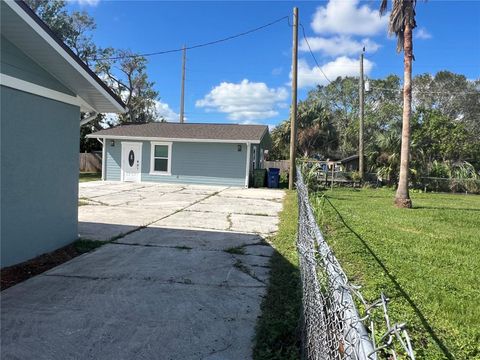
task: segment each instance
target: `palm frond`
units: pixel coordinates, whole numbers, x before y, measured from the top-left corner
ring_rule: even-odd
[[[387,11],[388,0],[382,0],[379,11],[380,13],[380,15],[384,15]]]
[[[397,52],[401,52],[403,50],[404,42],[404,32],[406,24],[408,24],[412,30],[416,27],[415,14],[415,9],[417,0],[392,0],[392,10],[390,14],[389,25],[388,31],[390,35],[396,34],[397,42]],[[380,14],[386,13],[387,8],[388,0],[382,0],[380,7]]]

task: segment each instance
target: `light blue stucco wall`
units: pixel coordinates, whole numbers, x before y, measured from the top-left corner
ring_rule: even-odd
[[[121,181],[121,143],[115,139],[115,146],[111,146],[110,142],[108,139],[105,143],[106,149],[106,169],[105,180],[117,181]]]
[[[246,144],[201,143],[185,142],[172,142],[172,154],[171,175],[150,175],[151,145],[150,141],[143,141],[142,150],[142,170],[141,181],[158,182],[202,184],[237,186],[245,186],[246,158]],[[111,141],[107,139],[106,144],[106,180],[120,180],[121,156],[121,142],[115,139],[115,146],[111,147]],[[238,144],[243,148],[238,152]]]
[[[6,87],[0,85],[1,108],[0,153],[1,159],[0,178],[1,198],[0,219],[1,253],[1,267],[8,266],[54,250],[68,244],[77,239],[78,199],[78,161],[80,108]]]
[[[7,75],[45,87],[54,90],[68,94],[73,96],[74,94],[54,77],[47,72],[4,37],[1,36],[0,48],[1,52],[0,61],[0,66],[1,72]]]

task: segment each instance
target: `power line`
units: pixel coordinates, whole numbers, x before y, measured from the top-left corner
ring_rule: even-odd
[[[325,78],[331,85],[332,83],[332,82],[326,75],[320,66],[311,48],[306,35],[304,26],[300,22],[300,25],[302,29],[303,37],[308,47],[309,51],[317,66],[317,67]]]
[[[451,91],[425,91],[417,90],[413,85],[412,88],[412,92],[416,92],[418,94],[434,94],[449,95],[453,94],[458,95],[479,94],[480,94],[480,92],[464,91],[457,92]],[[374,87],[370,87],[370,89],[379,91],[388,92],[402,92],[404,88],[392,88]]]
[[[189,50],[209,46],[224,42],[244,36],[261,30],[276,24],[286,19],[290,19],[287,15],[278,19],[268,23],[252,29],[233,35],[223,38],[203,43],[185,47],[148,53],[127,55],[121,56],[102,58],[96,58],[90,59],[94,61],[103,60],[117,60],[127,58],[142,57],[146,57],[165,54],[177,52],[180,52],[184,50]]]
[[[328,83],[333,84],[333,83],[324,72],[318,62],[311,48],[307,38],[303,24],[299,23],[302,29],[303,37],[311,55],[317,67],[328,82]],[[453,92],[447,91],[417,91],[417,93],[424,94],[450,94]],[[388,91],[392,92],[397,91],[404,91],[400,88],[398,89],[390,88],[370,87],[370,89],[389,92]],[[477,92],[471,92],[465,91],[467,92],[460,92],[456,93],[457,95],[478,94]],[[414,87],[412,87],[412,91],[416,91]],[[340,89],[336,88],[340,91]]]

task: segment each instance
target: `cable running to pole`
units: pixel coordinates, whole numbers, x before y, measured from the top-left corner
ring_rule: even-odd
[[[89,59],[94,61],[103,60],[117,60],[125,58],[132,58],[141,56],[142,57],[146,57],[165,54],[177,52],[180,52],[184,50],[189,50],[209,46],[224,42],[250,34],[271,26],[276,24],[286,19],[289,19],[289,16],[285,16],[271,22],[255,28],[233,35],[220,39],[204,43],[193,45],[188,47],[184,47],[173,49],[155,52],[138,54],[122,56],[103,58],[95,58]]]

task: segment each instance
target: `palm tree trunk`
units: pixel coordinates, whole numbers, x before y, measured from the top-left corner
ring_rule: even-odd
[[[403,114],[402,137],[400,159],[400,166],[399,181],[395,199],[395,206],[403,208],[412,208],[412,203],[409,194],[408,186],[409,184],[409,168],[410,146],[410,123],[411,113],[412,91],[412,68],[413,54],[412,31],[411,25],[407,22],[404,31],[404,81],[403,104]]]

